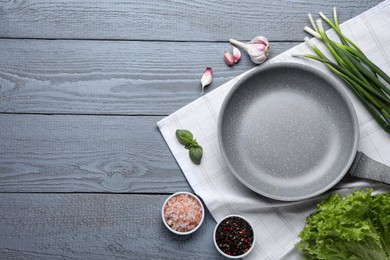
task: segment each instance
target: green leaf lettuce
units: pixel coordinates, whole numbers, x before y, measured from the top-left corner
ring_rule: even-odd
[[[306,224],[299,236],[302,240],[296,244],[301,252],[304,259],[330,259],[334,260],[341,259],[361,259],[390,260],[390,194],[386,193],[371,196],[372,190],[370,189],[366,191],[355,191],[344,198],[338,194],[332,194],[328,198],[317,205],[317,210],[306,219]]]

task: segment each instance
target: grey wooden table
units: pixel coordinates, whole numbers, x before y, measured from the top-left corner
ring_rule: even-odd
[[[344,21],[374,6],[380,1],[304,0],[266,1],[262,0],[226,1],[167,1],[15,0],[0,0],[0,259],[216,259],[221,258],[211,241],[215,222],[208,211],[202,227],[193,236],[179,237],[169,232],[162,224],[160,212],[163,201],[172,193],[191,189],[156,127],[156,122],[200,96],[200,78],[205,66],[212,66],[215,78],[207,92],[254,66],[245,55],[239,64],[231,68],[223,63],[223,52],[230,48],[226,41],[231,37],[241,40],[249,40],[256,35],[265,35],[271,42],[271,58],[301,42],[306,34],[301,30],[308,22],[306,14],[322,11],[330,16],[332,6],[339,6],[340,21]]]

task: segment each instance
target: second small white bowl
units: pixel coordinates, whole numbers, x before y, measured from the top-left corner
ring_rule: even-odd
[[[253,227],[247,219],[242,216],[238,215],[229,215],[225,217],[220,221],[219,221],[215,227],[213,235],[213,238],[214,244],[216,248],[221,254],[227,258],[233,259],[237,259],[245,257],[250,254],[253,249],[255,246],[256,239],[255,232]],[[216,233],[219,226],[225,219],[226,219],[231,217],[237,217],[242,219],[247,222],[250,227],[251,227],[253,234],[253,239],[252,244],[250,248],[246,253],[236,256],[229,255],[222,251],[219,247],[216,240]]]

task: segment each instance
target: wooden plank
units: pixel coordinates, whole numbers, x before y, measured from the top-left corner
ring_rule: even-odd
[[[260,0],[224,1],[214,0],[188,1],[184,0],[170,1],[151,0],[147,1],[106,1],[80,0],[76,1],[54,0],[29,0],[25,1],[1,1],[0,6],[0,37],[33,38],[107,39],[205,41],[224,41],[231,37],[248,40],[257,35],[264,35],[272,40],[296,40],[300,41],[304,36],[303,27],[308,24],[307,13],[317,13],[321,11],[327,14],[331,14],[333,5],[340,9],[340,21],[344,21],[376,5],[381,0],[367,0],[363,1],[347,0],[331,0],[327,1],[319,0],[308,1],[304,0],[290,0],[276,1]]]
[[[213,66],[214,76],[213,83],[205,90],[208,92],[254,66],[248,57],[244,54],[241,62],[233,67],[228,67],[223,60],[223,52],[230,49],[229,43],[145,42],[104,41],[32,40],[8,40],[2,39],[0,43],[0,112],[17,113],[58,113],[87,114],[166,115],[175,111],[200,96],[200,78],[206,66]],[[271,43],[271,58],[299,43]]]
[[[161,193],[191,190],[181,171],[160,134],[155,123],[163,117],[150,117],[103,116],[11,115],[1,114],[0,122],[0,192],[140,192]]]
[[[73,194],[0,194],[0,259],[7,259],[198,259],[222,259],[213,244],[212,235],[215,222],[208,211],[203,226],[193,234],[183,237],[175,235],[166,229],[161,220],[161,207],[167,196],[145,195]]]

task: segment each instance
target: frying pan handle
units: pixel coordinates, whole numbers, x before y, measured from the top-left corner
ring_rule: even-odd
[[[370,158],[362,152],[357,152],[355,159],[349,171],[352,176],[373,180],[385,183],[390,184],[390,167],[374,160]]]

